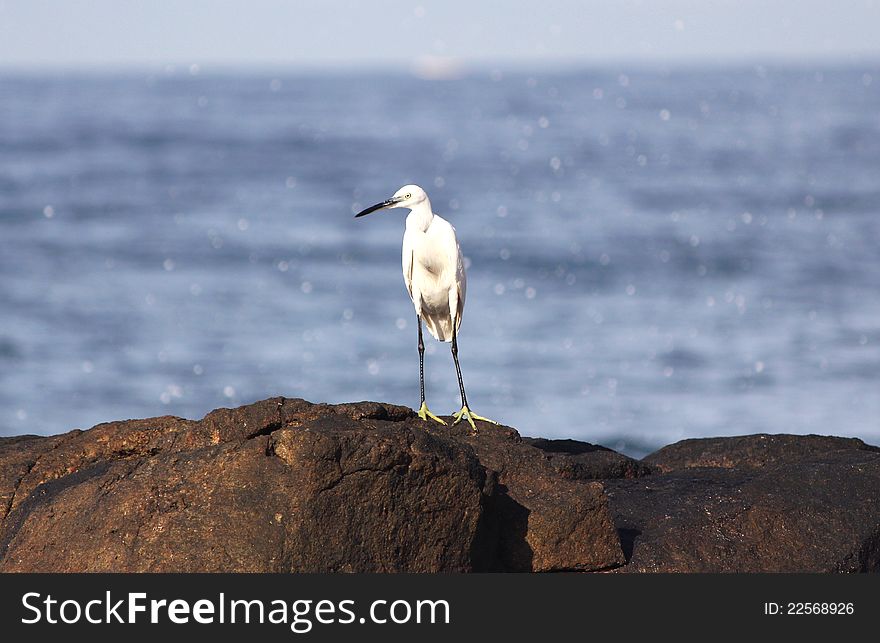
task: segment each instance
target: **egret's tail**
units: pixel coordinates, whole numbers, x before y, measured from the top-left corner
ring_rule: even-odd
[[[453,334],[453,322],[448,314],[435,316],[429,315],[423,315],[423,320],[427,329],[434,338],[442,342],[451,342]],[[457,324],[460,328],[460,317]]]

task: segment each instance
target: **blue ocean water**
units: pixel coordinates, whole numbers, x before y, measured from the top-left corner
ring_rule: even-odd
[[[426,187],[436,211],[455,224],[469,267],[468,299],[460,339],[462,367],[472,408],[533,436],[584,438],[636,455],[681,438],[766,431],[849,435],[880,443],[880,66],[860,68],[608,69],[522,73],[475,72],[455,80],[423,80],[403,74],[195,75],[186,70],[124,75],[0,76],[0,434],[53,433],[115,419],[166,414],[199,417],[212,408],[281,395],[333,402],[369,399],[418,406],[418,373],[415,318],[400,275],[401,210],[354,220],[351,215],[412,181]],[[428,401],[435,413],[458,409],[457,384],[447,345],[429,341],[426,363]]]

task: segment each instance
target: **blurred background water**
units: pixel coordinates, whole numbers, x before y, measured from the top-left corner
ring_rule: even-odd
[[[425,80],[405,74],[204,75],[195,68],[156,74],[0,75],[0,434],[54,433],[109,420],[167,414],[196,418],[213,409],[282,394],[331,403],[367,399],[417,406],[418,382],[415,317],[399,273],[404,211],[389,211],[355,222],[353,213],[412,181],[426,187],[436,211],[454,223],[469,264],[468,300],[459,345],[471,407],[531,435],[588,439],[637,455],[685,437],[770,432],[840,434],[880,440],[880,67],[746,67],[600,69],[530,73],[472,72],[454,80]],[[448,346],[430,340],[426,362],[428,403],[436,413],[458,409],[457,386]]]

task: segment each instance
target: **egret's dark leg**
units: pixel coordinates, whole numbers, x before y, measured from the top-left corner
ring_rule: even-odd
[[[453,415],[453,425],[459,422],[462,418],[466,419],[474,430],[476,430],[474,420],[482,420],[494,424],[498,424],[493,420],[480,416],[474,413],[469,409],[468,405],[459,362],[458,357],[457,334],[457,330],[453,324],[453,329],[452,346],[451,350],[455,366],[459,384],[462,403],[462,409]]]
[[[421,319],[417,314],[418,336],[418,348],[420,364],[419,370],[420,376],[420,403],[424,404],[426,400],[425,396],[424,373],[424,347],[422,327]]]
[[[421,319],[417,314],[418,336],[418,346],[420,366],[419,368],[420,380],[420,407],[417,415],[424,420],[430,418],[440,423],[445,425],[446,422],[429,411],[426,404],[424,380],[424,346]]]
[[[466,395],[458,357],[457,336],[457,332],[453,325],[453,333],[451,350],[456,370],[462,403],[462,407],[464,408],[468,407]]]

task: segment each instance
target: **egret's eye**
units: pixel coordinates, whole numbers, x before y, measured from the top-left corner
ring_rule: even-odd
[[[409,193],[405,195],[405,199],[410,199],[411,197],[411,193],[410,195]]]

